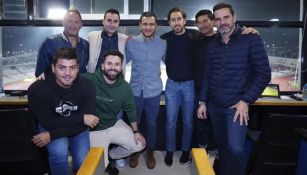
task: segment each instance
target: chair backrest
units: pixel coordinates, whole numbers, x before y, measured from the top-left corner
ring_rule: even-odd
[[[39,173],[48,172],[48,162],[46,149],[41,149],[35,146],[31,141],[32,137],[37,133],[36,125],[32,117],[27,108],[19,108],[17,109],[0,110],[0,172],[6,174],[32,174]]]
[[[307,116],[305,115],[274,114],[268,114],[265,118],[262,131],[260,137],[258,148],[255,159],[254,170],[255,174],[259,174],[264,175],[269,174],[290,175],[295,174],[296,166],[297,161],[299,152],[299,135],[295,132],[295,128],[307,128]]]

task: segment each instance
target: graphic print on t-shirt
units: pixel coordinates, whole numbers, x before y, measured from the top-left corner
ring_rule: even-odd
[[[66,101],[61,101],[58,107],[54,108],[56,109],[56,113],[60,114],[61,116],[66,117],[70,116],[72,111],[74,111],[78,110],[78,106],[74,105],[72,102]]]

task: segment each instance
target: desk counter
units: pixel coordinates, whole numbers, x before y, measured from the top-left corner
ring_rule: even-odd
[[[28,105],[28,99],[26,98],[15,96],[11,97],[5,96],[4,97],[0,97],[0,105],[6,106],[7,105],[12,105],[16,106],[23,105]]]
[[[307,101],[299,101],[292,99],[278,99],[264,98],[260,98],[253,104],[251,105],[256,106],[307,106]],[[28,102],[27,98],[20,97],[16,96],[3,96],[5,97],[0,97],[0,105],[27,105],[28,103]],[[164,97],[161,97],[160,105],[165,105]]]

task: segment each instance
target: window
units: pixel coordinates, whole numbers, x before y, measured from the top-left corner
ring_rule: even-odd
[[[121,24],[125,23],[130,25],[120,27],[119,32],[131,35],[139,34],[139,29],[138,22],[131,19],[139,19],[140,14],[144,11],[150,10],[150,4],[159,19],[165,19],[170,8],[177,6],[182,7],[187,13],[189,19],[193,19],[196,12],[201,9],[205,8],[210,9],[220,1],[212,0],[192,0],[188,2],[184,0],[173,1],[169,0],[118,0],[114,1],[100,0],[46,0],[42,1],[38,0],[34,0],[34,9],[37,15],[33,22],[40,21],[37,19],[46,19],[48,15],[47,11],[52,7],[61,7],[65,9],[76,7],[81,13],[84,20],[94,19],[100,22],[94,21],[96,26],[84,26],[80,32],[80,36],[85,38],[88,32],[96,30],[102,31],[101,21],[104,11],[109,8],[114,8],[119,10],[121,14]],[[3,80],[6,89],[26,89],[29,80],[34,80],[34,73],[38,49],[46,37],[55,34],[61,33],[64,28],[53,26],[53,22],[49,21],[49,27],[29,26],[4,26],[0,27],[1,37],[1,47],[0,52],[2,55],[1,59],[3,66],[3,76],[0,70],[0,76]],[[256,28],[260,33],[269,56],[272,73],[272,83],[279,83],[281,91],[295,91],[300,89],[301,73],[301,51],[302,33],[301,28],[295,26],[291,28],[273,26],[275,27],[262,27]],[[266,0],[255,1],[249,0],[238,0],[234,1],[229,1],[233,6],[239,21],[269,21],[274,18],[283,21],[301,21],[300,5],[302,0],[286,1]],[[17,19],[23,19],[20,24],[27,22],[27,1],[23,0],[2,0],[0,4],[3,7],[2,18],[14,20]],[[160,35],[171,30],[166,21],[163,26],[159,26],[156,35]],[[161,62],[162,68],[161,68],[163,82],[165,87],[166,76],[165,67]],[[129,79],[130,72],[126,72],[126,78]],[[130,67],[127,67],[126,71],[130,71]],[[21,85],[20,82],[25,82],[25,85]],[[193,25],[187,27],[196,28]]]

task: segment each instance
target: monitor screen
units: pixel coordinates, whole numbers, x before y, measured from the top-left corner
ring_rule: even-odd
[[[273,97],[280,98],[280,94],[279,85],[277,84],[269,84],[264,90],[262,94],[261,93],[261,97]]]

